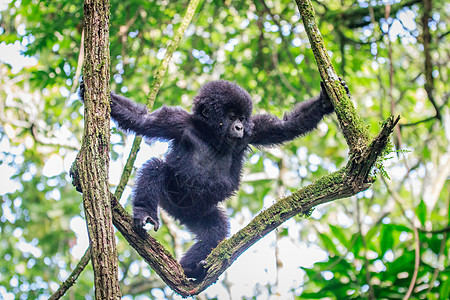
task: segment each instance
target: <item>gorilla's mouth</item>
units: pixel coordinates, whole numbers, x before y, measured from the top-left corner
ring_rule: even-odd
[[[228,136],[227,134],[227,139],[231,142],[236,143],[237,141],[242,139],[243,137],[243,135],[229,134]]]

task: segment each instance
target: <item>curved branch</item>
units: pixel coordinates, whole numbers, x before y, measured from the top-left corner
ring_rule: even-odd
[[[447,233],[450,232],[450,225],[440,229],[429,230],[422,228],[418,228],[418,231],[422,233],[439,234],[443,233]]]
[[[424,12],[421,19],[423,31],[423,43],[425,59],[424,63],[425,83],[425,89],[429,100],[435,109],[436,113],[436,118],[442,122],[442,118],[439,106],[438,105],[434,96],[434,79],[432,74],[433,70],[433,63],[431,55],[431,50],[432,38],[430,30],[429,25],[428,25],[431,19],[432,5],[432,0],[424,0],[423,3],[423,8]]]
[[[289,50],[289,46],[290,44],[286,37],[282,34],[280,29],[279,36],[285,45],[286,53],[294,67],[295,65],[298,69],[298,65],[295,61],[295,59],[292,54]],[[260,0],[260,2],[264,8],[264,9],[270,16],[272,20],[278,28],[282,28],[282,26],[265,2],[264,0]],[[283,83],[294,94],[298,94],[298,91],[292,91],[293,87],[291,85],[286,79],[284,75],[280,69],[276,68]],[[306,82],[303,76],[299,75],[298,78],[301,84],[301,87],[305,89],[308,95],[311,95],[312,93],[310,85]],[[277,53],[275,50],[272,57],[276,59],[275,67],[279,66],[278,65],[278,60]],[[264,38],[264,35],[261,37]]]
[[[110,198],[112,206],[113,218],[113,224],[122,234],[127,241],[162,279],[162,280],[176,292],[183,296],[190,296],[189,290],[190,292],[193,288],[193,283],[184,274],[184,272],[180,265],[174,257],[154,238],[149,235],[144,229],[135,227],[133,223],[131,215],[122,207],[115,196],[110,192]]]
[[[336,172],[321,178],[308,186],[279,201],[258,215],[244,228],[230,238],[220,243],[207,258],[207,273],[203,281],[197,282],[188,281],[176,260],[155,240],[144,231],[134,228],[131,223],[131,218],[116,201],[114,205],[114,224],[130,243],[172,289],[184,297],[190,296],[200,293],[217,280],[220,275],[247,249],[285,221],[297,214],[309,215],[311,209],[317,205],[353,195],[368,188],[373,181],[370,172],[373,166],[386,147],[389,137],[400,118],[394,119],[392,116],[385,121],[379,134],[369,144],[369,139],[365,124],[358,117],[352,103],[341,86],[337,76],[328,57],[321,37],[314,20],[314,15],[310,1],[297,1],[322,77],[326,83],[328,94],[332,96],[332,100],[336,110],[340,124],[351,150],[351,155],[347,166]]]
[[[147,102],[149,107],[153,107],[154,102],[161,86],[163,79],[168,67],[169,62],[174,52],[178,47],[184,34],[194,15],[197,7],[199,3],[199,0],[191,0],[187,8],[186,12],[178,29],[172,41],[170,41],[167,50],[163,59],[159,67],[156,72],[155,77],[150,88],[150,92],[147,98]]]
[[[408,290],[403,299],[404,300],[408,300],[410,297],[412,293],[416,283],[419,269],[420,261],[420,242],[417,227],[413,226],[414,237],[415,241],[415,257],[414,270],[413,274]]]
[[[359,28],[369,25],[371,21],[370,14],[371,14],[370,9],[373,9],[373,15],[375,19],[380,19],[384,17],[385,7],[386,9],[386,4],[383,3],[382,5],[378,5],[366,7],[354,6],[338,11],[326,10],[323,16],[324,20],[325,20],[332,24],[341,24],[347,27],[352,29]],[[421,2],[421,0],[406,0],[398,3],[390,4],[392,14],[394,14],[401,9],[413,6],[413,5]]]

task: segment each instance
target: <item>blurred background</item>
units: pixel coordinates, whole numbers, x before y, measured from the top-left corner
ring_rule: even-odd
[[[355,196],[317,207],[309,218],[292,218],[248,250],[217,281],[196,299],[402,299],[411,286],[411,299],[448,299],[450,293],[449,242],[450,222],[450,144],[449,77],[450,55],[449,31],[450,3],[443,0],[397,1],[336,0],[332,1],[313,1],[319,26],[335,68],[348,84],[354,104],[373,135],[377,134],[381,122],[391,114],[401,115],[401,120],[393,135],[394,152],[384,157],[376,171],[378,180],[370,189]],[[77,90],[81,73],[80,50],[83,21],[83,1],[0,0],[0,299],[47,299],[69,275],[88,246],[88,241],[81,196],[72,185],[68,172],[80,147],[83,130],[83,105],[78,99]],[[320,77],[295,2],[261,0],[221,1],[201,0],[196,14],[170,64],[154,107],[173,105],[189,110],[198,89],[207,81],[221,79],[234,81],[250,92],[256,113],[269,112],[280,117],[297,103],[316,95],[320,88]],[[326,118],[312,134],[274,149],[253,149],[247,161],[240,191],[226,203],[233,233],[245,226],[257,213],[271,205],[276,199],[346,165],[348,149],[335,117]],[[185,12],[188,1],[111,0],[110,34],[111,66],[111,90],[145,104],[153,76]],[[125,299],[179,299],[143,261],[117,232],[121,290]],[[163,214],[161,229],[152,235],[179,258],[192,241],[192,235]],[[133,138],[117,130],[112,122],[110,180],[112,192],[118,183]],[[93,299],[93,272],[89,264],[65,299]],[[163,157],[170,144],[158,142],[141,147],[135,169],[153,156]],[[131,213],[130,196],[134,180],[133,176],[120,202]]]

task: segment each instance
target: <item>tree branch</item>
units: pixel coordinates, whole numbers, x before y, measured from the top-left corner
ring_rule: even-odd
[[[110,198],[112,204],[113,214],[113,221],[114,225],[122,234],[127,241],[162,279],[162,280],[176,292],[184,296],[189,296],[190,292],[193,288],[192,282],[184,274],[184,272],[180,265],[172,255],[159,243],[143,229],[134,226],[131,215],[122,207],[115,196],[111,193]]]
[[[447,233],[450,232],[450,225],[439,229],[428,230],[423,228],[418,228],[418,231],[422,233],[439,234],[443,233]]]
[[[170,41],[167,50],[163,59],[160,66],[156,72],[155,77],[150,88],[150,94],[148,95],[147,102],[150,107],[153,107],[154,102],[163,80],[165,74],[168,67],[168,64],[171,58],[173,53],[178,47],[184,34],[194,15],[197,7],[199,3],[199,0],[191,0],[187,8],[186,12],[178,29],[172,41]]]
[[[351,29],[364,27],[371,23],[370,12],[370,6],[368,7],[354,6],[338,11],[326,11],[322,18],[332,24],[341,24]],[[421,2],[421,0],[408,0],[406,1],[402,1],[398,3],[391,4],[391,10],[392,14],[396,14],[399,10],[405,7],[410,7],[413,5]],[[386,5],[381,5],[371,6],[373,9],[373,15],[375,19],[379,19],[384,17]]]
[[[358,152],[367,145],[369,138],[367,127],[356,113],[354,106],[340,83],[339,78],[332,65],[331,61],[325,48],[324,42],[315,20],[314,11],[310,0],[296,0],[299,11],[314,54],[319,71],[326,88],[327,92],[330,97],[333,104],[342,130],[345,138],[350,149],[350,153]]]
[[[298,69],[298,65],[295,61],[295,59],[289,49],[290,42],[286,38],[281,32],[281,30],[279,32],[279,36],[285,46],[284,48],[286,53],[294,67],[295,65]],[[283,27],[271,11],[267,5],[264,0],[258,0],[263,5],[264,9],[270,16],[273,22],[281,29]],[[299,82],[301,83],[301,87],[305,89],[308,95],[312,94],[311,88],[310,86],[301,75],[298,75]],[[295,94],[300,93],[297,91],[292,91],[293,87],[291,85],[286,79],[282,71],[278,69],[277,71],[283,83],[290,90]],[[276,59],[274,62],[275,67],[278,67],[278,55],[275,50],[272,57]],[[255,3],[255,7],[257,7],[256,2]]]
[[[410,297],[412,293],[416,283],[420,264],[420,243],[418,231],[416,226],[413,226],[414,237],[415,245],[415,259],[413,275],[407,292],[403,298],[403,300],[408,300]]]
[[[89,247],[78,263],[76,267],[69,276],[67,280],[63,282],[55,293],[50,296],[49,300],[53,300],[60,299],[66,292],[76,281],[81,273],[89,262],[90,260],[90,247]]]
[[[362,224],[361,219],[360,204],[361,203],[356,200],[356,218],[358,227],[358,231],[360,236],[363,248],[362,252],[363,260],[363,265],[365,273],[366,283],[367,284],[369,288],[368,293],[368,299],[372,300],[376,299],[374,293],[374,291],[370,273],[369,265],[369,261],[367,256],[368,250],[366,239],[366,237],[362,232]]]
[[[82,147],[77,156],[76,163],[77,175],[83,195],[83,202],[89,236],[91,258],[94,272],[95,292],[96,299],[121,299],[118,276],[118,262],[112,218],[111,205],[109,198],[108,172],[109,168],[110,138],[110,115],[109,96],[110,90],[109,86],[110,74],[109,35],[109,11],[110,5],[109,0],[84,0],[85,50],[84,79],[86,88],[85,95],[85,126]]]
[[[431,49],[432,38],[429,26],[428,25],[431,19],[432,7],[432,0],[423,0],[423,8],[424,12],[421,19],[423,31],[423,43],[425,59],[424,64],[424,70],[426,82],[425,83],[425,89],[427,93],[429,101],[431,102],[436,111],[436,116],[435,116],[438,120],[442,121],[441,113],[437,103],[434,97],[434,79],[432,74],[433,70],[433,64],[431,54]]]

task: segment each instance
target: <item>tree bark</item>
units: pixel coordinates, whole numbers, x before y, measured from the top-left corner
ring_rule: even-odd
[[[184,297],[196,295],[203,291],[216,281],[221,274],[244,252],[259,240],[290,218],[298,214],[309,215],[312,208],[318,205],[357,194],[359,192],[367,189],[373,181],[370,172],[377,159],[385,148],[390,135],[398,120],[391,117],[384,123],[381,131],[368,146],[364,148],[361,155],[353,157],[346,166],[338,171],[317,180],[308,186],[295,192],[291,195],[279,200],[273,205],[259,214],[245,227],[229,238],[220,243],[207,258],[207,272],[205,278],[201,281],[191,281],[187,279],[180,265],[167,250],[145,231],[134,226],[131,217],[111,194],[113,209],[114,226],[119,230],[129,243],[142,257],[172,290]]]
[[[277,202],[252,220],[248,225],[230,238],[220,243],[207,258],[207,272],[205,278],[201,281],[188,281],[177,261],[153,238],[144,231],[138,229],[132,225],[131,217],[112,196],[114,224],[132,246],[174,291],[185,297],[195,295],[200,293],[217,280],[220,275],[248,248],[288,219],[297,214],[308,215],[313,207],[317,205],[353,195],[368,188],[374,180],[370,171],[385,149],[391,133],[400,118],[390,117],[385,121],[380,132],[373,140],[369,139],[366,126],[356,113],[354,106],[342,87],[328,57],[322,38],[315,24],[314,13],[310,2],[298,0],[299,7],[317,61],[318,67],[334,106],[345,137],[350,148],[351,154],[347,166],[334,173],[319,179],[310,185]]]
[[[79,181],[83,195],[83,201],[88,230],[91,249],[91,256],[94,273],[95,289],[95,299],[121,299],[118,278],[118,265],[114,231],[112,221],[111,205],[109,198],[108,172],[109,168],[110,130],[109,81],[110,77],[109,36],[109,0],[85,0],[84,4],[85,48],[85,61],[83,77],[85,85],[85,128],[83,138],[82,148],[77,158],[77,165]]]
[[[152,267],[161,277],[164,281],[176,291],[182,295],[185,290],[189,291],[191,287],[191,282],[185,277],[181,267],[173,257],[155,240],[141,230],[137,230],[131,223],[131,217],[116,200],[120,199],[131,174],[134,162],[142,140],[142,136],[136,136],[134,140],[133,144],[119,183],[114,194],[109,195],[112,203],[114,224],[124,235],[128,241]],[[172,41],[168,43],[167,50],[162,63],[155,72],[155,78],[152,83],[150,92],[147,99],[147,108],[151,111],[168,66],[168,64],[173,54],[179,45],[184,34],[194,15],[200,0],[190,0],[184,17]],[[69,277],[52,297],[52,299],[58,299],[63,296],[66,291],[72,285],[79,273],[76,270],[83,270],[90,257],[91,245],[87,250],[84,256],[86,259],[79,262],[76,268]],[[73,164],[70,172],[73,179],[72,184],[76,187],[79,192],[83,192],[81,186],[77,161]],[[148,256],[158,258],[154,261]],[[88,74],[85,74],[85,83],[87,80]],[[172,276],[164,275],[169,272]],[[109,64],[109,55],[108,57],[108,66]],[[89,96],[85,93],[85,97]],[[169,265],[169,269],[165,268]]]

